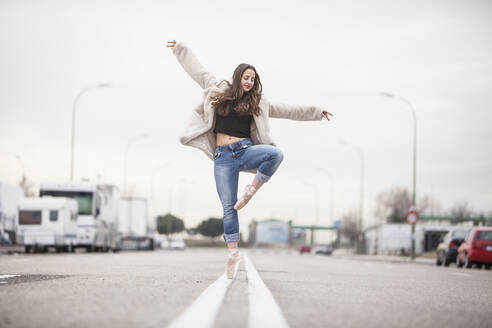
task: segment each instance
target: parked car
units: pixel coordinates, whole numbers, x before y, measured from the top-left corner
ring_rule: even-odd
[[[449,266],[450,263],[456,262],[456,258],[458,250],[458,248],[464,240],[466,236],[470,230],[469,228],[464,228],[460,227],[452,230],[445,234],[441,240],[436,250],[436,265],[440,265]]]
[[[314,250],[314,253],[317,254],[331,255],[333,251],[333,249],[331,245],[327,244],[323,244],[316,246]]]
[[[170,247],[171,249],[175,249],[184,250],[186,246],[186,245],[183,239],[175,239],[177,240],[172,240],[170,243]]]
[[[170,247],[170,243],[167,239],[163,239],[159,241],[159,247],[165,249]]]
[[[159,235],[159,234],[154,236],[155,244],[156,244],[156,248],[164,248],[162,249],[168,248],[170,247],[170,243],[166,236],[164,235]]]
[[[486,269],[490,270],[492,263],[492,227],[479,227],[471,229],[464,241],[458,249],[458,254],[456,262],[458,268],[464,266],[470,268],[475,265],[480,268],[484,265]]]
[[[311,253],[311,246],[309,245],[302,245],[300,249],[300,254],[307,253]]]

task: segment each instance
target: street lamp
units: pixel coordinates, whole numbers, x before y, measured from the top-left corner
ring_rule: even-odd
[[[334,178],[332,174],[327,170],[323,168],[317,167],[312,168],[317,171],[320,171],[324,173],[329,177],[330,181],[330,218],[333,225],[334,222]]]
[[[354,148],[357,152],[359,156],[360,160],[360,190],[359,213],[359,236],[358,240],[359,244],[359,251],[363,252],[362,251],[362,236],[363,224],[362,226],[363,220],[363,196],[364,174],[364,156],[363,152],[361,148],[352,144],[351,144],[344,140],[340,140],[340,144]]]
[[[415,208],[416,204],[416,143],[417,123],[416,114],[415,110],[410,102],[404,98],[400,96],[393,94],[385,92],[381,92],[380,95],[388,98],[397,99],[405,103],[410,109],[412,113],[413,119],[413,178],[412,204]],[[411,250],[411,258],[414,259],[415,257],[415,223],[412,223]]]
[[[139,139],[147,138],[151,135],[145,134],[139,134],[129,139],[127,143],[125,151],[124,164],[124,168],[123,187],[123,193],[128,197],[129,197],[127,189],[127,168],[128,154],[129,146],[135,141]]]
[[[99,88],[109,87],[112,85],[108,83],[103,83],[96,85],[87,87],[81,90],[76,97],[73,104],[72,113],[72,126],[71,147],[71,161],[70,176],[70,180],[73,181],[74,165],[74,157],[75,135],[75,128],[76,110],[78,102],[82,95],[91,90]]]

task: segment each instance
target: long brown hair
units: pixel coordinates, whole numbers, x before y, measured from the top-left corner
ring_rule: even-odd
[[[260,109],[259,104],[261,99],[262,89],[260,78],[254,66],[248,64],[242,63],[235,70],[233,75],[232,84],[228,81],[225,80],[220,83],[226,83],[228,86],[224,92],[213,98],[212,106],[218,115],[225,116],[229,114],[230,109],[233,104],[236,106],[236,111],[241,115],[246,115],[253,114],[257,116],[260,114]],[[248,69],[252,69],[255,73],[254,85],[251,90],[244,92],[244,91],[241,85],[241,80],[243,73]]]

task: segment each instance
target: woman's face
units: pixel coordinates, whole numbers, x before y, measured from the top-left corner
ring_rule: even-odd
[[[244,71],[242,76],[241,79],[241,85],[243,89],[244,92],[248,92],[249,91],[253,88],[255,80],[255,71],[250,68],[249,68]]]

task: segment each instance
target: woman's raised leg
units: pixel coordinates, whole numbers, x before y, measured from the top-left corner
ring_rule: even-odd
[[[249,201],[262,185],[268,181],[278,168],[283,159],[283,154],[281,150],[276,147],[268,145],[255,145],[247,148],[241,156],[241,164],[239,168],[242,171],[257,169],[257,173],[252,182],[246,186],[243,195],[239,198],[234,207],[236,211],[242,209]]]

